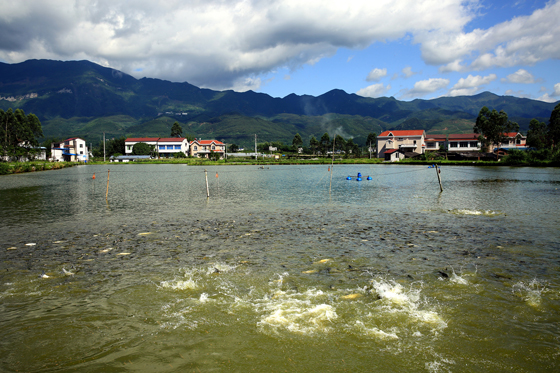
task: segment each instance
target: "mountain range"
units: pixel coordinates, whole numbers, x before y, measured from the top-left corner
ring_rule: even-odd
[[[94,144],[100,143],[104,131],[107,137],[169,136],[172,124],[176,121],[183,127],[183,134],[205,139],[216,139],[240,145],[252,144],[256,133],[259,141],[280,141],[290,144],[295,134],[299,133],[306,144],[312,135],[318,139],[327,131],[331,137],[336,133],[363,146],[369,133],[392,129],[423,129],[430,133],[470,133],[481,107],[505,111],[510,119],[519,123],[521,132],[526,132],[531,119],[535,118],[547,123],[551,113],[556,104],[510,96],[500,96],[487,92],[471,96],[448,97],[426,100],[400,101],[392,97],[368,98],[334,89],[320,96],[290,94],[283,98],[274,98],[266,94],[253,92],[216,91],[197,87],[186,82],[179,83],[149,78],[137,79],[122,72],[87,61],[29,60],[18,64],[0,63],[0,109],[19,108],[40,118],[45,138],[81,137]]]

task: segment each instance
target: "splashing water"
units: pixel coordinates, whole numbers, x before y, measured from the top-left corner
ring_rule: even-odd
[[[526,303],[532,307],[536,308],[540,306],[542,298],[542,293],[546,291],[546,287],[542,284],[537,279],[533,279],[530,283],[519,282],[514,285],[512,289],[513,293],[523,298]]]

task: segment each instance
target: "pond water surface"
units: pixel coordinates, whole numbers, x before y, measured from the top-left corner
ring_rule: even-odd
[[[424,166],[382,165],[334,166],[332,178],[327,166],[234,166],[208,167],[209,195],[207,199],[204,168],[180,165],[127,165],[91,166],[0,177],[0,331],[0,371],[161,372],[211,371],[302,372],[330,371],[423,372],[551,372],[560,370],[560,190],[560,170],[555,168],[443,167],[441,173],[444,191],[440,193],[435,170]],[[364,181],[344,179],[362,172]],[[110,168],[107,200],[107,177]]]

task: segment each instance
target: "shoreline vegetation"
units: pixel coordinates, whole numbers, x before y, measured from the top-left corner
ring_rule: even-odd
[[[122,162],[98,161],[94,160],[87,163],[79,162],[51,162],[45,161],[11,162],[4,163],[0,162],[0,175],[16,174],[30,172],[36,172],[61,169],[81,165],[111,165],[148,164],[182,164],[194,166],[211,166],[244,165],[266,166],[279,165],[330,165],[332,162],[336,165],[360,164],[399,165],[430,165],[435,164],[443,166],[498,166],[531,167],[560,167],[560,162],[553,160],[529,160],[508,159],[506,156],[503,160],[497,161],[479,161],[429,160],[402,160],[398,162],[386,162],[381,159],[357,158],[348,159],[342,158],[335,158],[334,163],[331,158],[304,159],[292,158],[279,160],[247,159],[223,160],[214,161],[204,159],[182,158],[177,159],[171,158],[143,160],[132,162]]]
[[[61,169],[78,165],[83,164],[78,162],[60,162],[38,161],[30,161],[26,162],[0,162],[0,175],[14,174],[43,171],[54,170]]]

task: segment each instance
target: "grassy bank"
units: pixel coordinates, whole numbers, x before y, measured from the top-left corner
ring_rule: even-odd
[[[106,164],[122,165],[127,164],[183,164],[195,166],[237,165],[257,165],[261,166],[282,165],[328,165],[332,162],[331,158],[299,159],[295,157],[276,160],[266,158],[257,160],[245,158],[241,159],[237,158],[233,159],[213,161],[205,159],[196,158],[162,159],[141,160],[133,162],[123,163],[114,163],[98,161],[92,161],[87,164]],[[552,160],[536,160],[521,162],[514,160],[508,161],[507,158],[500,161],[463,161],[441,160],[416,160],[408,159],[397,162],[390,163],[376,158],[372,159],[364,158],[334,158],[334,164],[379,164],[402,165],[429,165],[436,164],[444,166],[446,165],[461,166],[519,166],[542,167],[560,167],[560,162]]]
[[[0,175],[14,174],[19,173],[52,170],[60,169],[77,165],[82,164],[77,162],[56,162],[36,161],[31,162],[14,162],[0,163]]]

